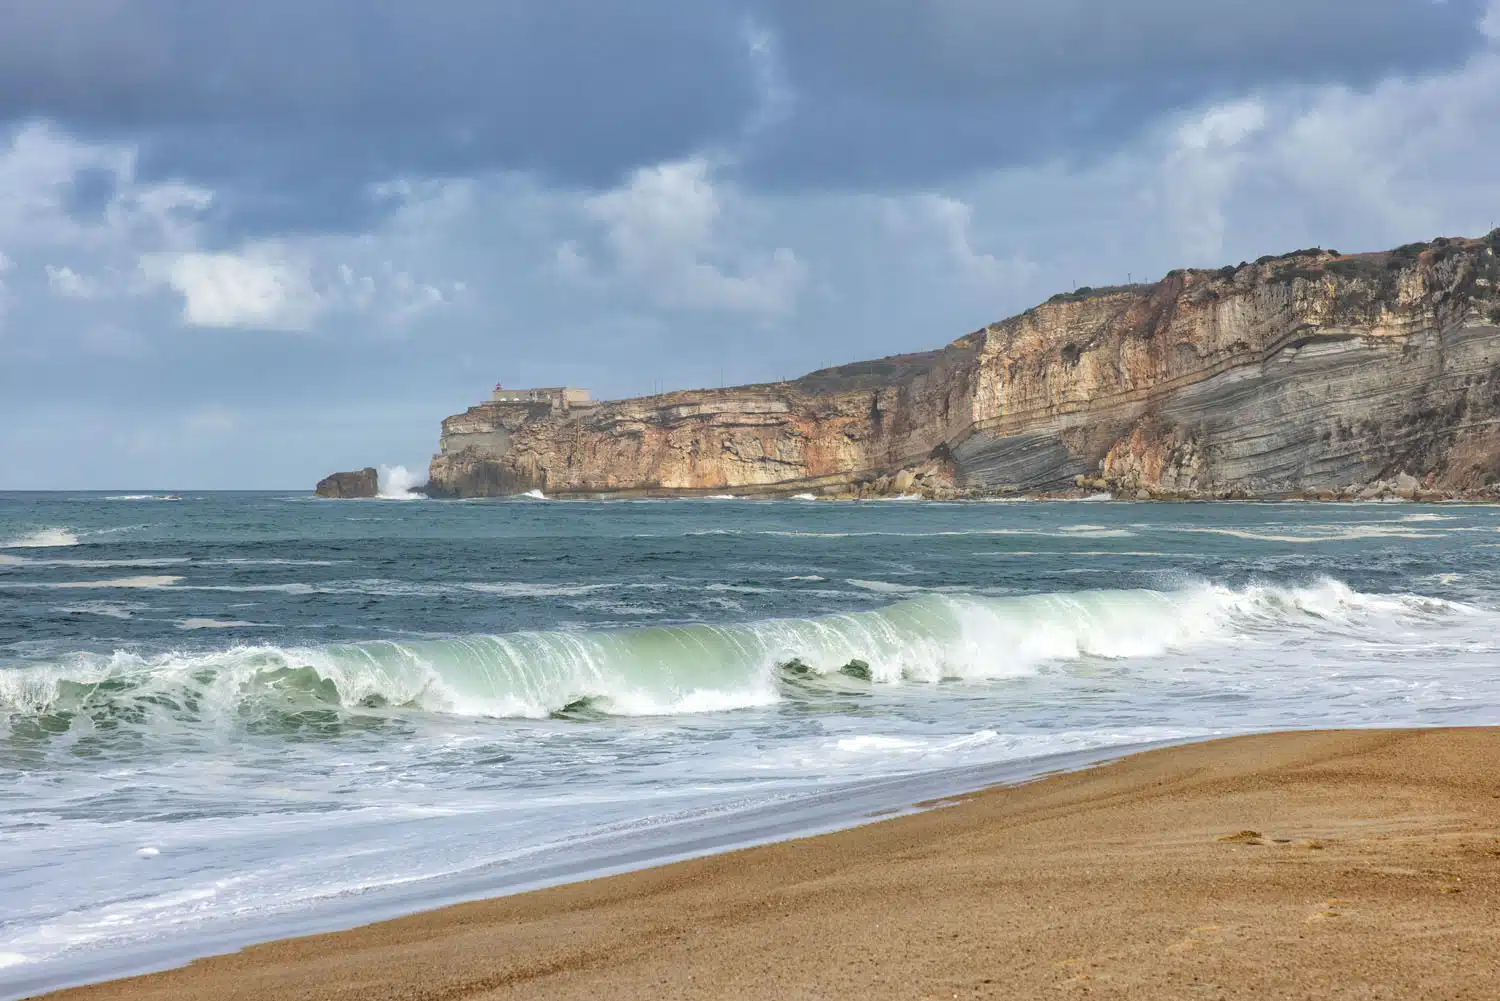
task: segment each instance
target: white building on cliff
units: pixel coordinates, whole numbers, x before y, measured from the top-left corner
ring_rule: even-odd
[[[598,405],[598,401],[592,401],[589,389],[569,387],[557,387],[514,389],[506,389],[498,383],[492,394],[490,402],[499,403],[549,404],[555,412],[567,412],[571,410],[590,409]]]

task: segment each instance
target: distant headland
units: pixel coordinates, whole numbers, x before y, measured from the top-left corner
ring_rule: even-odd
[[[791,381],[600,402],[577,388],[495,389],[490,399],[445,420],[425,492],[434,497],[482,497],[541,491],[549,496],[694,495],[959,498],[1109,494],[1140,499],[1500,499],[1500,229],[1481,239],[1442,238],[1385,252],[1352,254],[1314,248],[1215,270],[1179,269],[1154,284],[1078,289],[961,338],[941,349],[824,369]]]

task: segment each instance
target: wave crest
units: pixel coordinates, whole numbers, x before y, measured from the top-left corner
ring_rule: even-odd
[[[596,632],[535,632],[298,648],[259,646],[191,654],[76,656],[62,663],[0,671],[0,714],[30,716],[57,714],[168,716],[177,721],[226,718],[250,725],[296,722],[308,711],[388,709],[394,707],[477,716],[520,717],[678,714],[745,708],[813,695],[868,691],[871,686],[1016,678],[1078,660],[1147,658],[1195,645],[1228,640],[1247,631],[1303,626],[1318,629],[1350,627],[1366,622],[1473,611],[1443,600],[1406,595],[1364,595],[1330,579],[1305,587],[1202,585],[1175,591],[1125,590],[1060,593],[998,598],[927,594],[874,610],[832,616],[720,625],[694,624]]]
[[[78,545],[80,540],[77,534],[65,528],[57,527],[39,527],[8,539],[0,544],[0,548],[10,549],[21,548],[64,548]]]

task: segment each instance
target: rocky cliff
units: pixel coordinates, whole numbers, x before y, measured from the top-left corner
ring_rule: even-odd
[[[674,493],[969,496],[1107,491],[1143,497],[1496,496],[1500,479],[1500,234],[1499,230],[1482,239],[1442,239],[1369,255],[1307,250],[1220,270],[1177,270],[1153,285],[1077,290],[962,338],[940,350],[827,369],[790,382],[612,401],[576,414],[537,404],[487,403],[444,421],[440,452],[431,463],[429,492],[440,495]]]

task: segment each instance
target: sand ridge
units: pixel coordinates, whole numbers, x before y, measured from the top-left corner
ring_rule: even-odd
[[[1259,734],[1151,751],[1105,766],[979,793],[938,809],[845,831],[412,916],[339,933],[270,943],[163,973],[53,994],[68,1001],[171,999],[404,999],[750,999],[1153,998],[1500,999],[1500,728]]]

